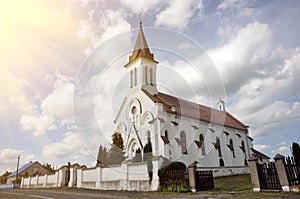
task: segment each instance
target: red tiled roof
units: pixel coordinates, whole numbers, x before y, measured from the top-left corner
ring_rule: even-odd
[[[247,126],[241,122],[233,116],[227,112],[218,110],[202,105],[192,102],[175,97],[170,95],[158,92],[158,94],[151,95],[148,91],[143,89],[143,91],[153,102],[158,103],[162,103],[166,112],[173,114],[175,114],[201,120],[201,121],[205,121],[211,123],[213,123],[230,127],[243,130],[247,130]],[[177,107],[175,112],[171,110],[172,105],[173,106]]]

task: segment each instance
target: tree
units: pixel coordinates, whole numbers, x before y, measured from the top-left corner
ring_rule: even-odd
[[[117,132],[115,132],[112,136],[112,142],[113,142],[110,149],[109,153],[109,157],[108,164],[118,164],[122,162],[125,158],[124,147],[124,143],[121,134]]]
[[[148,161],[148,158],[149,160],[152,156],[152,145],[150,140],[150,138],[144,148],[144,159],[143,157],[144,161]]]
[[[141,150],[139,147],[136,151],[135,157],[133,159],[134,162],[141,162],[142,160]]]
[[[292,145],[292,151],[294,159],[296,164],[300,165],[300,147],[298,143],[293,142]]]
[[[47,169],[51,171],[55,171],[54,170],[51,166],[52,165],[48,163],[44,163],[43,166]]]
[[[0,184],[6,184],[8,177],[8,176],[12,173],[7,171],[1,176],[0,177]]]
[[[99,147],[97,158],[97,164],[102,163],[107,164],[108,160],[108,152],[105,146],[104,148],[101,144]]]

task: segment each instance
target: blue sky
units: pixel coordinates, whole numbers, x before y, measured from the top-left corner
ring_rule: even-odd
[[[93,165],[99,144],[109,145],[113,117],[100,117],[116,108],[111,102],[119,104],[118,90],[126,79],[126,72],[123,67],[127,60],[127,54],[116,60],[102,76],[91,76],[86,81],[96,86],[99,92],[94,93],[93,98],[97,103],[91,102],[91,98],[81,99],[83,106],[74,111],[73,108],[76,79],[86,70],[85,66],[91,61],[91,53],[99,51],[105,42],[113,44],[111,49],[120,52],[132,48],[136,33],[130,30],[138,28],[139,22],[139,13],[143,12],[143,24],[150,48],[160,38],[147,27],[176,33],[202,47],[210,59],[224,84],[226,107],[228,111],[250,126],[250,134],[254,139],[255,148],[272,157],[277,153],[290,155],[289,147],[293,141],[300,142],[299,134],[300,108],[300,38],[299,14],[300,1],[271,0],[267,1],[244,0],[194,1],[169,0],[135,1],[131,0],[99,1],[80,0],[40,1],[34,0],[25,2],[1,0],[0,5],[0,92],[0,124],[1,128],[0,151],[0,172],[14,170],[18,154],[21,154],[21,165],[33,159],[59,166],[69,161],[89,165]],[[188,64],[170,51],[165,52],[154,49],[155,57],[159,59],[158,80],[161,84],[161,89],[175,92],[181,97],[212,106],[215,106],[205,89],[205,81],[209,79],[196,79],[188,68]],[[171,71],[174,77],[179,77],[195,90],[192,96],[183,86],[168,84],[166,73]],[[88,111],[80,109],[87,106],[91,108],[98,119],[90,121]],[[178,47],[190,47],[175,40],[173,46],[178,43]],[[79,114],[82,119],[78,124],[73,121]],[[105,104],[110,105],[102,107],[99,113],[99,106]],[[124,43],[119,43],[120,34]],[[115,74],[108,77],[107,74]]]

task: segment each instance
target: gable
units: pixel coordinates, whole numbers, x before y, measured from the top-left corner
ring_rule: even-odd
[[[31,166],[35,164],[35,162],[30,162],[24,165],[20,168],[19,167],[18,174],[19,174],[31,167]],[[12,177],[16,175],[16,171],[15,171],[8,176],[11,177]]]
[[[247,126],[240,121],[236,118],[227,112],[218,110],[202,105],[192,102],[175,97],[170,95],[159,92],[157,94],[151,95],[148,91],[143,89],[143,92],[154,102],[163,104],[164,110],[168,113],[184,116],[203,121],[217,124],[242,130],[247,130]]]

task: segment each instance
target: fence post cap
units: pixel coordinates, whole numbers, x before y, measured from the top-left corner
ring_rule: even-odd
[[[191,163],[188,167],[189,168],[196,167],[198,166],[194,163]]]
[[[258,158],[256,156],[252,156],[247,160],[250,161],[258,161]]]
[[[274,158],[274,160],[284,159],[286,157],[280,154],[277,154]]]

